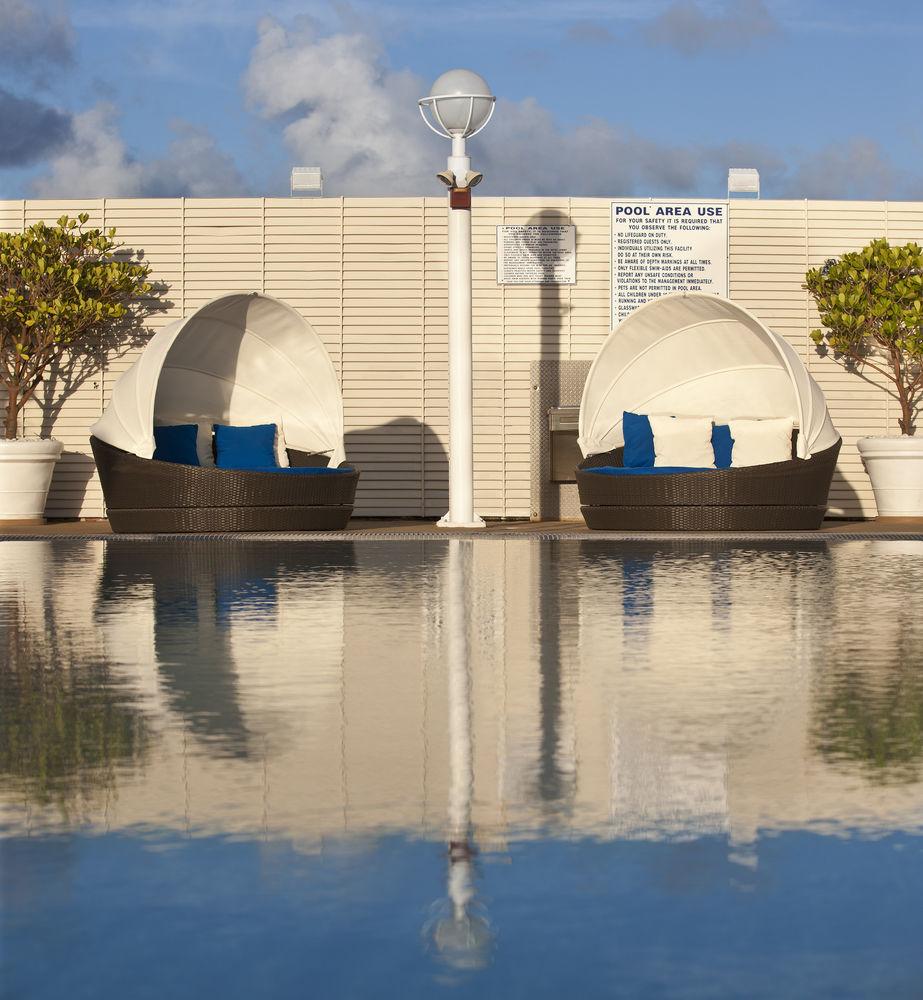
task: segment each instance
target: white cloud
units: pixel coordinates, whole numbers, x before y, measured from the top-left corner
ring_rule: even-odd
[[[25,2],[27,0],[0,0],[0,69],[24,71],[31,75],[69,65],[73,60],[74,32],[70,20],[60,3]]]
[[[717,14],[709,14],[697,0],[677,0],[644,27],[643,34],[651,44],[668,47],[686,55],[693,55],[710,50],[744,48],[757,41],[780,33],[780,25],[762,0],[727,0],[722,11]]]
[[[729,165],[758,166],[767,196],[871,198],[920,196],[920,178],[896,168],[879,146],[867,139],[853,137],[809,153],[797,152],[784,158],[761,146],[730,143],[704,145],[661,142],[601,118],[564,126],[537,100],[500,101],[493,124],[470,143],[474,166],[486,175],[478,194],[531,196],[722,195]],[[353,25],[331,34],[304,17],[287,26],[274,19],[263,20],[242,84],[249,106],[272,128],[278,128],[295,164],[321,166],[329,194],[400,196],[442,192],[433,175],[444,164],[449,144],[431,134],[420,119],[416,101],[431,85],[412,72],[392,70],[380,41]],[[164,154],[143,160],[131,153],[119,129],[117,108],[106,102],[75,116],[68,136],[50,151],[45,173],[32,182],[32,194],[42,197],[230,196],[251,193],[247,182],[207,130],[183,123],[174,126],[176,137]]]
[[[218,147],[216,140],[205,128],[181,121],[172,124],[176,137],[170,144],[164,157],[147,165],[143,188],[147,196],[153,197],[162,192],[163,196],[214,197],[227,197],[252,194],[249,185],[237,168],[232,158]]]
[[[72,140],[62,152],[50,160],[50,173],[35,179],[32,184],[35,195],[41,197],[130,197],[137,189],[143,169],[142,164],[130,160],[117,126],[117,112],[113,105],[101,104],[74,117]]]
[[[877,143],[871,139],[858,137],[826,146],[797,160],[779,186],[782,196],[819,199],[828,198],[856,199],[910,197],[916,185],[916,196],[920,195],[919,184],[894,166]]]
[[[58,155],[50,158],[48,172],[34,179],[31,185],[34,196],[78,198],[106,197],[229,196],[247,193],[247,186],[228,156],[218,149],[214,140],[206,131],[184,123],[176,124],[177,138],[171,143],[163,157],[143,162],[130,154],[118,127],[118,111],[112,104],[103,103],[74,117],[71,141],[66,144]]]
[[[609,45],[617,41],[616,37],[606,25],[600,22],[585,20],[578,20],[568,26],[565,36],[568,41],[578,44],[593,45]]]
[[[25,165],[41,159],[62,146],[71,134],[71,118],[67,113],[29,97],[20,97],[0,86],[0,167]]]
[[[314,22],[304,19],[290,27],[266,18],[243,81],[248,102],[262,117],[281,123],[285,141],[298,164],[321,166],[329,193],[353,195],[414,195],[441,190],[434,178],[448,152],[448,142],[440,142],[422,125],[416,100],[428,91],[430,83],[409,72],[391,70],[377,41],[365,35],[343,33],[323,36]],[[703,178],[724,170],[723,148],[675,147],[656,142],[602,120],[587,120],[573,127],[560,127],[550,112],[533,99],[499,102],[494,123],[471,144],[475,167],[485,172],[484,194],[549,195],[594,195],[643,193],[681,193],[695,189]]]
[[[786,157],[760,145],[731,142],[708,145],[670,145],[599,118],[564,127],[536,100],[509,101],[500,98],[492,124],[470,143],[473,165],[486,176],[478,194],[528,196],[723,195],[729,166],[755,166],[760,170],[764,196],[828,198],[880,198],[918,196],[922,185],[908,173],[897,169],[876,143],[857,136],[811,152],[791,151]],[[314,21],[302,20],[289,28],[271,18],[264,21],[243,84],[250,106],[265,119],[278,123],[295,163],[322,167],[329,194],[394,196],[441,192],[434,176],[448,152],[448,143],[432,136],[420,120],[415,102],[431,85],[411,72],[390,70],[384,51],[375,39],[360,33],[323,34]],[[750,14],[758,19],[761,3],[747,3],[723,22],[729,40]]]
[[[289,28],[272,19],[265,19],[259,27],[259,38],[243,81],[248,102],[262,117],[282,123],[284,139],[300,165],[321,165],[334,193],[357,194],[416,194],[429,189],[438,161],[438,141],[425,128],[417,110],[417,100],[427,91],[424,83],[412,73],[390,71],[378,42],[364,34],[319,35],[315,22],[302,18]]]

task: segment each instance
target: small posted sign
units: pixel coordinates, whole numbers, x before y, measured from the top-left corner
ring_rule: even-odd
[[[548,284],[576,284],[575,225],[508,225],[497,227],[497,284],[543,285]]]

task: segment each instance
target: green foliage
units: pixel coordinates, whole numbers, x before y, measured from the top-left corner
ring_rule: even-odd
[[[923,389],[923,249],[915,243],[892,247],[886,239],[875,239],[860,251],[849,253],[807,272],[805,286],[815,300],[824,328],[812,331],[812,340],[822,350],[832,350],[835,358],[860,371],[867,366],[894,383],[894,391],[901,405],[900,427],[904,434],[913,434],[916,408]]]
[[[106,334],[130,317],[134,306],[151,291],[148,265],[135,260],[115,240],[116,230],[84,229],[90,217],[82,213],[73,219],[63,215],[53,227],[39,221],[21,233],[0,232],[0,380],[8,393],[5,436],[15,437],[18,413],[33,394],[50,367],[65,354],[99,352]]]

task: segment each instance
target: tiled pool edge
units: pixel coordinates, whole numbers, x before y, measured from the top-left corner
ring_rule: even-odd
[[[610,541],[622,543],[637,542],[794,542],[817,541],[829,542],[852,541],[923,541],[923,532],[640,532],[626,533],[601,531],[589,533],[568,531],[489,533],[448,531],[432,532],[408,531],[385,532],[361,529],[353,531],[301,532],[182,533],[172,534],[81,534],[65,535],[33,534],[0,534],[0,542],[21,541],[73,542],[78,541],[139,542],[209,541],[215,543],[247,541],[288,542],[401,541],[445,541],[453,539],[468,539],[480,542],[505,541]]]

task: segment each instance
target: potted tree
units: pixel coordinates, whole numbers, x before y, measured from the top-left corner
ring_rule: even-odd
[[[135,259],[136,255],[115,242],[116,229],[85,228],[90,216],[81,214],[75,218],[61,217],[53,227],[39,221],[21,233],[0,232],[0,391],[5,414],[0,442],[0,519],[41,520],[54,467],[62,451],[61,443],[44,436],[63,397],[102,365],[107,351],[121,339],[126,328],[138,329],[141,299],[151,291],[148,265]],[[28,402],[34,398],[44,411],[42,436],[21,437],[20,415]]]
[[[821,352],[830,351],[845,367],[878,384],[872,373],[887,381],[884,387],[897,401],[901,410],[898,419],[901,436],[861,438],[857,444],[873,486],[879,516],[923,517],[923,437],[915,437],[917,411],[923,391],[923,250],[915,243],[892,247],[886,239],[875,239],[860,251],[847,253],[807,273],[805,286],[816,302],[824,328],[812,331],[812,338]]]

